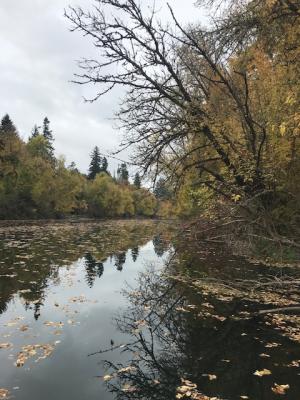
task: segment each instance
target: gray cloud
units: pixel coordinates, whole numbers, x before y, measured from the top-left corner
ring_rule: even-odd
[[[69,4],[87,7],[92,4],[93,0],[0,0],[0,46],[1,50],[0,65],[0,116],[8,112],[17,126],[22,137],[26,139],[29,135],[34,124],[41,124],[44,116],[48,115],[55,137],[56,153],[65,155],[68,163],[74,160],[82,171],[86,171],[89,163],[89,154],[96,143],[102,151],[107,152],[117,148],[122,134],[115,130],[111,119],[119,104],[122,90],[116,90],[92,104],[84,102],[83,97],[92,97],[95,89],[70,83],[77,69],[75,61],[84,56],[96,55],[95,49],[88,40],[75,33],[70,33],[68,21],[63,17],[64,10]],[[194,8],[193,1],[171,0],[169,2],[182,22],[186,23],[200,19],[200,11]],[[162,20],[167,18],[166,0],[160,0],[163,6],[159,15]],[[111,170],[117,169],[117,161],[110,161]],[[122,157],[128,159],[130,152],[126,152]]]

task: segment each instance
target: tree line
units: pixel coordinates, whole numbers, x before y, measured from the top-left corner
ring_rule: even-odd
[[[95,7],[91,10],[71,7],[66,13],[74,31],[78,31],[95,44],[100,57],[81,61],[80,66],[82,72],[76,75],[78,83],[93,83],[100,88],[93,101],[117,86],[127,87],[127,94],[117,115],[123,128],[126,132],[124,146],[135,146],[135,161],[155,180],[162,174],[177,194],[176,206],[184,216],[201,215],[234,226],[239,236],[247,232],[248,238],[266,238],[288,244],[294,243],[299,239],[300,213],[300,81],[300,8],[298,0],[232,0],[228,1],[198,0],[198,6],[206,6],[213,17],[207,27],[196,23],[183,27],[170,6],[169,11],[171,22],[164,24],[155,8],[144,8],[137,0],[95,0]]]
[[[168,206],[164,205],[162,201],[149,190],[142,187],[140,175],[136,173],[133,184],[130,183],[129,174],[126,163],[121,163],[118,168],[116,176],[111,175],[106,157],[101,156],[99,148],[95,147],[92,153],[88,173],[84,174],[79,171],[74,162],[67,166],[64,157],[56,158],[54,152],[54,138],[49,119],[45,116],[42,126],[35,125],[27,142],[21,139],[17,129],[10,117],[6,114],[1,120],[0,129],[0,219],[38,218],[60,218],[70,215],[78,215],[103,218],[110,217],[129,217],[136,216],[151,217],[162,214],[164,209],[169,210]]]

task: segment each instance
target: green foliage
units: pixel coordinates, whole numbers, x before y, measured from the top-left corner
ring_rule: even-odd
[[[11,135],[18,136],[16,128],[10,118],[8,114],[7,114],[2,118],[0,126],[0,135],[3,136],[7,135]]]
[[[101,161],[101,172],[109,173],[108,172],[108,162],[106,157],[103,157]]]
[[[47,151],[49,160],[54,161],[54,149],[53,145],[54,139],[52,133],[52,132],[50,129],[50,122],[48,118],[46,116],[43,121],[43,137],[45,138],[46,142]]]
[[[139,189],[134,185],[129,184],[126,164],[122,164],[118,180],[113,179],[108,172],[108,163],[105,157],[101,158],[98,146],[94,149],[88,178],[79,172],[74,162],[67,168],[63,158],[56,159],[51,150],[52,134],[49,128],[49,119],[44,119],[43,133],[39,133],[39,127],[35,127],[27,143],[23,142],[19,137],[16,129],[9,116],[5,116],[1,122],[0,135],[2,145],[0,149],[0,219],[36,218],[57,218],[72,214],[104,218],[142,216],[150,217],[154,215],[156,210],[156,201],[153,195],[145,189]]]
[[[141,179],[139,173],[136,173],[135,175],[134,182],[134,186],[138,189],[142,188],[141,187]]]
[[[161,177],[161,178],[158,179],[155,186],[154,193],[156,197],[157,198],[161,200],[167,200],[171,199],[172,195],[171,196],[172,191],[166,179]]]
[[[138,190],[134,191],[133,196],[135,211],[136,215],[145,216],[151,217],[155,215],[156,210],[157,206],[157,200],[156,200],[154,195],[152,194],[147,190],[143,188]]]
[[[95,179],[96,175],[100,173],[101,171],[101,159],[100,152],[98,146],[95,146],[91,155],[91,160],[89,168],[88,178],[92,180]]]
[[[128,184],[128,181],[129,175],[126,163],[120,163],[122,164],[118,167],[117,174],[117,178],[120,183],[124,184]]]
[[[300,161],[300,6],[299,0],[198,0],[197,4],[208,5],[214,18],[205,26],[196,23],[182,26],[174,13],[172,23],[164,24],[159,19],[156,7],[151,13],[136,0],[100,0],[102,7],[93,11],[73,8],[66,15],[71,22],[74,31],[79,31],[92,40],[97,36],[99,55],[93,60],[87,60],[81,64],[82,70],[78,83],[99,85],[98,99],[116,86],[127,87],[127,93],[117,114],[125,131],[123,147],[135,145],[135,160],[151,176],[156,177],[162,174],[176,188],[178,195],[178,213],[183,216],[195,215],[203,212],[218,221],[222,218],[243,219],[242,231],[250,235],[262,233],[270,238],[288,235],[290,239],[299,241],[300,191],[299,181]],[[157,198],[167,200],[169,195],[162,178],[154,189]],[[107,70],[107,65],[121,67]],[[149,46],[154,40],[155,46]]]

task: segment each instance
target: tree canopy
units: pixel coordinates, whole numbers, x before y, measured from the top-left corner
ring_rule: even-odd
[[[182,26],[169,6],[172,23],[164,25],[159,19],[156,9],[143,8],[136,0],[96,0],[92,11],[71,7],[65,16],[71,21],[73,30],[81,32],[93,41],[99,54],[99,58],[84,60],[79,64],[83,72],[77,75],[77,82],[98,85],[99,91],[93,100],[97,99],[116,86],[127,87],[127,95],[117,115],[125,132],[124,146],[134,145],[135,150],[134,161],[155,179],[162,174],[179,190],[184,190],[185,194],[179,196],[202,210],[206,216],[220,214],[243,221],[242,229],[248,224],[251,234],[279,238],[288,235],[295,239],[299,234],[300,211],[299,108],[299,78],[300,8],[297,0],[247,1],[198,1],[198,4],[210,7],[215,16],[209,27],[203,27],[198,24]]]
[[[88,176],[81,173],[73,162],[67,168],[63,157],[56,158],[51,150],[54,139],[49,126],[49,120],[45,119],[42,132],[36,124],[34,130],[26,143],[21,139],[10,117],[6,115],[2,120],[0,132],[0,137],[2,145],[0,149],[0,219],[64,217],[70,215],[75,215],[106,218],[142,216],[149,217],[154,216],[157,210],[157,202],[154,196],[150,191],[129,183],[129,174],[125,163],[122,164],[120,179],[115,179],[110,176],[107,157],[100,157],[100,149],[96,146],[93,151]]]

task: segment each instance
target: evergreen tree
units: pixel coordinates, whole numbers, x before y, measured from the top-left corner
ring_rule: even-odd
[[[77,167],[75,162],[73,160],[68,167],[68,169],[72,172],[80,173],[79,172],[79,171]]]
[[[36,137],[40,134],[40,131],[41,127],[39,127],[36,125],[34,125],[34,126],[31,133],[31,138]]]
[[[126,163],[122,163],[118,168],[117,173],[119,182],[121,183],[128,184],[129,173],[128,172]]]
[[[91,155],[91,160],[89,168],[88,178],[92,180],[95,179],[96,175],[102,171],[101,166],[102,160],[100,154],[100,152],[98,146],[95,146],[95,147]]]
[[[48,118],[46,116],[43,121],[43,133],[44,137],[51,141],[52,140],[53,140],[52,130],[51,132],[50,127],[50,122]]]
[[[171,193],[167,184],[166,180],[163,178],[159,178],[155,186],[154,193],[156,197],[157,198],[161,200],[167,200],[171,198]]]
[[[138,189],[142,188],[141,187],[141,179],[139,173],[136,173],[135,175],[134,182],[134,186]]]
[[[18,136],[17,130],[15,126],[10,118],[8,114],[7,114],[2,118],[0,126],[0,133],[5,135],[6,134],[17,136]]]
[[[54,160],[54,149],[53,145],[54,139],[52,133],[52,132],[50,129],[50,122],[48,118],[46,116],[43,121],[43,135],[47,141],[47,143],[49,158],[52,160]]]
[[[101,161],[101,171],[107,173],[108,173],[107,168],[108,170],[108,162],[106,157],[103,157]]]

